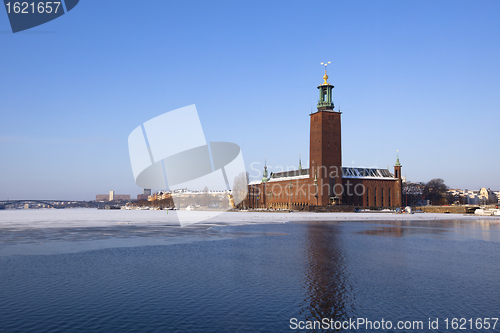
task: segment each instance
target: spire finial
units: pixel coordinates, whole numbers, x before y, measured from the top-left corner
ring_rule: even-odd
[[[327,74],[327,68],[328,64],[331,64],[331,61],[327,62],[324,63],[323,62],[320,64],[325,66],[325,75],[323,77],[324,81],[322,85],[329,85],[329,83],[327,81],[328,77],[329,78]]]
[[[265,163],[263,175],[262,182],[264,183],[268,181],[267,163],[266,157],[265,159]]]
[[[301,154],[299,154],[299,166],[298,167],[299,171],[302,170],[301,159]]]
[[[395,166],[401,166],[399,159],[399,150],[397,150],[397,160]]]

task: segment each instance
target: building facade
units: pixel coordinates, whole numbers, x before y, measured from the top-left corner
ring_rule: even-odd
[[[110,191],[109,194],[103,195],[105,194],[97,195],[96,196],[96,202],[103,202],[122,201],[130,201],[130,195],[116,194],[115,195],[114,191]]]
[[[307,206],[320,206],[343,205],[362,207],[400,207],[402,203],[402,184],[401,165],[398,157],[392,174],[388,169],[342,167],[341,125],[341,112],[334,109],[332,98],[332,91],[334,86],[328,83],[328,76],[325,69],[324,81],[319,87],[319,100],[317,106],[317,111],[310,115],[310,136],[309,169],[302,169],[300,159],[298,170],[288,171],[268,175],[267,166],[264,167],[263,179],[249,183],[248,200],[250,208],[273,209],[295,209]]]

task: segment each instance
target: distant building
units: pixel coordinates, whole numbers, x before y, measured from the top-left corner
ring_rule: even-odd
[[[102,202],[121,201],[130,201],[130,195],[116,194],[115,195],[114,191],[110,191],[108,195],[102,195],[104,194],[98,195],[96,195],[96,202]]]
[[[498,199],[494,192],[489,189],[483,188],[481,188],[479,192],[479,198],[480,204],[485,205],[493,204],[497,204],[498,203]]]
[[[131,198],[129,194],[123,195],[115,194],[114,196],[114,200],[112,201],[130,201]]]
[[[480,202],[479,198],[477,194],[471,191],[467,194],[467,204],[472,205],[479,205],[480,203]]]
[[[463,190],[459,189],[448,189],[447,193],[448,202],[457,204],[480,205],[491,205],[498,204],[499,200],[498,193],[486,188],[482,188],[479,190],[474,190],[472,191],[467,189]],[[454,198],[453,202],[449,202],[451,198]]]
[[[176,208],[186,208],[190,206],[194,208],[199,207],[207,207],[211,209],[220,209],[229,208],[229,203],[232,196],[232,192],[227,190],[223,191],[202,191],[190,190],[186,188],[178,189],[171,191],[159,191],[154,193],[148,197],[148,201],[152,202],[170,199],[174,199]]]
[[[448,189],[446,194],[446,198],[449,204],[456,204],[454,205],[461,204],[467,204],[467,198],[466,191],[464,191],[460,189]]]
[[[109,195],[107,194],[105,195],[96,195],[96,202],[108,202],[109,200]]]
[[[413,206],[423,206],[427,205],[427,201],[423,199],[424,190],[426,185],[418,181],[418,183],[414,182],[407,182],[402,176],[403,180],[403,204]]]

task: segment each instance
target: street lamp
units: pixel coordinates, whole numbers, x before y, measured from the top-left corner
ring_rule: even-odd
[[[316,207],[318,204],[318,194],[317,179],[317,171],[315,171],[314,185],[315,187],[315,194],[316,202],[317,200]]]
[[[289,209],[291,212],[291,194],[292,188],[292,184],[290,181],[289,186]]]

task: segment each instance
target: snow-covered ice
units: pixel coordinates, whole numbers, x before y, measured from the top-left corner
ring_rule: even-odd
[[[213,224],[222,225],[237,225],[253,223],[280,223],[294,221],[369,221],[392,220],[500,220],[500,216],[487,217],[483,216],[429,213],[403,214],[396,214],[389,212],[326,213],[296,212],[223,212],[225,213],[206,211],[172,211],[150,210],[108,210],[86,209],[65,209],[61,210],[47,209],[31,210],[0,210],[0,228],[17,228],[21,229],[54,228],[103,227],[122,225],[150,226],[163,225],[178,226],[177,214],[182,214],[185,219],[192,218],[192,221],[205,220],[201,225]]]
[[[372,224],[403,224],[409,228],[411,221],[440,221],[451,220],[466,224],[484,221],[481,225],[499,225],[500,216],[485,217],[470,215],[417,213],[413,214],[394,214],[390,212],[326,213],[292,212],[227,212],[193,211],[119,210],[73,209],[56,210],[52,209],[32,210],[0,210],[0,255],[33,254],[49,254],[78,252],[104,248],[174,244],[208,240],[219,240],[238,237],[250,237],[262,235],[262,228],[251,228],[242,233],[235,229],[222,227],[242,225],[258,225],[304,221],[319,222],[323,221],[344,222],[368,222]],[[177,214],[182,214],[187,227],[179,227]],[[203,223],[194,223],[201,220]],[[189,224],[190,219],[193,224]]]

